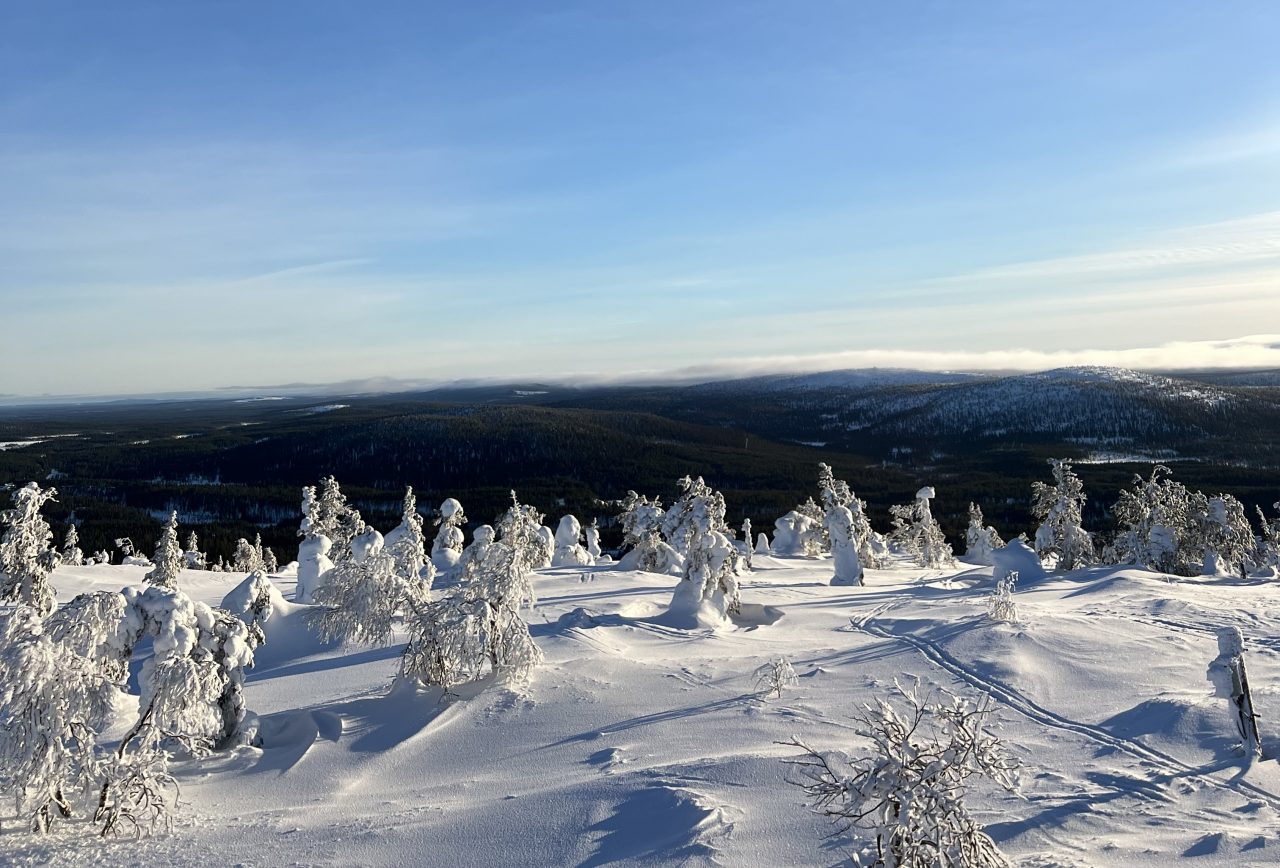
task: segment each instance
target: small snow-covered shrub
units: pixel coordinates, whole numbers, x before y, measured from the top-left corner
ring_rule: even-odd
[[[799,682],[796,674],[789,660],[784,655],[762,665],[754,671],[756,688],[766,695],[771,693],[780,698],[784,689],[797,687]]]
[[[993,552],[1006,544],[994,527],[986,524],[981,508],[972,501],[969,506],[969,522],[966,532],[966,547],[965,560],[973,564],[993,565]]]
[[[317,632],[325,641],[340,640],[385,645],[390,641],[395,618],[404,611],[410,611],[426,602],[430,592],[416,576],[408,580],[397,572],[397,560],[384,550],[361,560],[351,557],[339,563],[333,570],[327,584],[314,591],[313,600],[321,606],[309,615]]]
[[[1011,792],[1016,784],[1016,763],[999,739],[984,726],[991,706],[973,703],[942,691],[938,699],[927,699],[898,685],[904,708],[883,700],[855,718],[858,734],[871,742],[871,752],[852,758],[840,752],[815,750],[797,739],[786,743],[803,750],[802,756],[788,761],[796,771],[791,782],[804,789],[813,807],[836,822],[839,832],[857,834],[865,846],[855,857],[856,864],[889,868],[961,868],[1007,868],[1012,865],[974,819],[965,803],[970,777],[985,777]]]
[[[997,579],[993,591],[986,599],[988,617],[997,622],[1016,622],[1018,618],[1017,607],[1013,597],[1013,591],[1019,574],[1015,571]]]

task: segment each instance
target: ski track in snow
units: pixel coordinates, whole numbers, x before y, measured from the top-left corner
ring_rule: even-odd
[[[1015,689],[984,676],[965,666],[929,640],[909,633],[895,633],[874,623],[875,612],[860,619],[852,619],[861,630],[879,638],[908,644],[933,664],[1041,725],[1073,733],[1089,739],[1103,746],[1126,753],[1157,768],[1170,778],[1189,777],[1215,787],[1234,790],[1244,796],[1264,799],[1275,809],[1280,810],[1280,795],[1245,781],[1225,781],[1192,766],[1166,753],[1135,740],[1115,735],[1095,726],[1061,716],[1038,704]]]

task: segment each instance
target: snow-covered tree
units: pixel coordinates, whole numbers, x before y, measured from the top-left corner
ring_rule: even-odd
[[[385,547],[394,560],[397,574],[408,580],[415,579],[430,588],[435,575],[434,566],[427,557],[422,516],[418,513],[416,501],[412,487],[407,487],[403,503],[401,523],[386,536]]]
[[[834,567],[834,573],[831,585],[864,585],[864,572],[858,557],[857,547],[854,538],[854,521],[852,513],[847,506],[834,505],[827,511],[826,524],[831,542]]]
[[[741,611],[737,575],[738,554],[730,539],[724,519],[725,503],[722,494],[709,487],[700,477],[695,480],[686,477],[680,481],[682,497],[667,515],[664,530],[674,546],[683,545],[685,553],[684,568],[681,582],[677,585],[669,609],[670,614],[683,623],[722,622],[726,616]]]
[[[955,564],[953,552],[931,511],[930,501],[937,495],[932,487],[926,486],[919,490],[912,504],[891,506],[890,511],[893,521],[893,529],[888,539],[897,546],[901,552],[914,560],[917,565],[929,569],[937,569]]]
[[[407,578],[399,573],[396,560],[389,552],[381,550],[362,560],[350,558],[335,565],[328,582],[314,592],[313,599],[322,607],[311,613],[312,623],[325,641],[336,639],[380,645],[386,645],[391,639],[395,619],[402,614],[411,614],[429,600],[429,590],[417,576]]]
[[[332,548],[332,540],[321,531],[325,521],[316,488],[309,486],[303,488],[301,505],[302,519],[298,533],[302,538],[298,551],[298,568],[294,599],[301,603],[311,603],[316,590],[328,581],[335,564],[328,556]]]
[[[1135,476],[1133,488],[1122,491],[1112,511],[1119,530],[1109,550],[1111,559],[1120,563],[1133,563],[1173,575],[1191,576],[1226,568],[1235,574],[1243,574],[1260,560],[1252,527],[1239,500],[1227,494],[1209,497],[1200,492],[1193,492],[1172,478],[1168,467],[1155,465],[1149,478]]]
[[[1242,578],[1246,576],[1249,568],[1256,565],[1257,542],[1242,503],[1230,494],[1221,494],[1211,498],[1197,492],[1190,500],[1188,544],[1194,549],[1199,549],[1203,573],[1216,574],[1223,569]]]
[[[753,569],[753,530],[750,518],[745,518],[740,529],[742,535],[741,540],[740,552],[743,563],[748,571]]]
[[[1012,865],[973,817],[966,803],[971,777],[985,777],[1010,792],[1016,787],[1016,763],[1000,740],[984,726],[991,706],[972,703],[944,692],[938,699],[924,699],[915,691],[897,687],[906,705],[901,709],[883,699],[856,718],[857,734],[871,743],[871,752],[854,758],[838,751],[817,751],[799,740],[788,742],[805,753],[790,762],[796,772],[792,782],[803,788],[815,808],[835,822],[840,832],[859,836],[862,851],[855,854],[856,864],[891,868],[1008,868]]]
[[[681,492],[677,500],[663,516],[661,530],[668,543],[681,555],[687,557],[694,538],[709,532],[720,532],[730,539],[732,535],[725,521],[726,508],[723,496],[706,484],[702,477],[693,478],[686,476],[677,482]]]
[[[351,541],[368,529],[357,510],[350,506],[336,479],[331,475],[321,480],[318,493],[313,489],[304,489],[304,517],[305,533],[322,535],[330,540],[331,546],[328,556],[336,563],[351,556]]]
[[[582,528],[577,518],[572,515],[566,515],[561,518],[555,533],[556,548],[551,565],[555,567],[563,567],[584,566],[592,564],[594,560],[582,544]]]
[[[623,558],[620,565],[625,569],[630,568],[647,572],[668,573],[681,565],[681,559],[677,552],[662,539],[662,528],[666,515],[659,500],[640,495],[633,491],[628,491],[621,504],[622,511],[618,518],[624,533],[624,547],[630,550]]]
[[[181,570],[185,566],[186,560],[178,541],[177,526],[178,528],[177,512],[173,511],[170,517],[165,523],[152,560],[154,568],[144,575],[144,582],[173,590],[177,587]]]
[[[42,617],[48,615],[56,606],[55,591],[47,579],[60,560],[57,552],[51,548],[52,532],[40,512],[44,505],[55,498],[57,492],[54,488],[42,489],[34,481],[12,493],[13,508],[0,512],[0,522],[6,526],[0,542],[0,601],[21,603],[30,606]]]
[[[811,497],[797,507],[795,513],[806,520],[800,533],[801,547],[804,554],[810,557],[817,557],[826,552],[830,552],[830,541],[825,523],[826,511]]]
[[[593,562],[598,563],[606,563],[611,561],[602,561],[603,554],[600,543],[599,529],[597,519],[593,518],[591,524],[584,529],[585,545],[586,549]]]
[[[276,574],[279,570],[279,563],[277,558],[273,551],[270,547],[264,547],[262,556],[263,568],[268,574]]]
[[[65,535],[63,545],[59,557],[60,564],[68,566],[79,566],[83,564],[85,559],[82,551],[79,547],[79,540],[77,528],[74,524],[69,524]]]
[[[141,625],[120,593],[82,594],[43,622],[34,608],[21,604],[0,624],[0,785],[10,792],[34,831],[48,832],[56,819],[90,813],[104,835],[125,831],[141,834],[166,823],[175,802],[176,786],[167,772],[164,753],[136,741],[137,724],[111,754],[98,744],[128,673],[127,662]]]
[[[140,675],[142,717],[139,736],[145,743],[175,742],[197,755],[236,743],[246,713],[243,700],[245,670],[253,667],[255,638],[244,621],[228,612],[193,600],[182,592],[152,585],[140,593],[128,587],[124,592],[127,601],[141,617],[143,633],[153,639],[153,655],[144,662]]]
[[[488,544],[483,557],[468,573],[464,581],[422,608],[409,622],[410,637],[401,660],[400,679],[448,690],[461,683],[479,680],[488,674],[505,681],[523,681],[543,659],[519,611],[534,602],[534,593],[525,559],[518,550],[519,532],[512,539]]]
[[[203,570],[207,568],[207,564],[206,555],[199,548],[199,540],[197,535],[193,530],[189,535],[185,547],[184,553],[185,564],[187,569],[198,570]]]
[[[994,527],[987,525],[981,509],[977,503],[971,502],[969,506],[969,522],[966,531],[966,546],[965,561],[976,564],[993,565],[992,555],[995,550],[1004,547],[1005,543]]]
[[[782,556],[793,556],[806,553],[806,540],[811,539],[810,530],[814,519],[793,510],[775,520],[773,541],[771,549],[774,554]]]
[[[444,571],[452,570],[457,564],[463,552],[465,540],[462,527],[467,521],[461,504],[456,499],[448,498],[441,503],[434,523],[439,529],[434,539],[431,552],[431,558],[437,570]]]
[[[1081,481],[1073,471],[1070,463],[1061,459],[1049,459],[1053,480],[1053,486],[1037,481],[1033,483],[1032,516],[1042,522],[1035,535],[1035,550],[1041,558],[1057,554],[1059,570],[1071,570],[1096,562],[1092,537],[1082,526],[1082,511],[1087,498]]]
[[[1256,559],[1260,566],[1280,571],[1280,514],[1270,521],[1259,506],[1257,513],[1261,530],[1261,536],[1257,552]],[[1280,502],[1273,505],[1273,509],[1280,513]]]
[[[235,551],[233,555],[231,569],[236,572],[249,573],[262,568],[261,560],[257,551],[253,544],[246,539],[242,537],[237,539]]]
[[[551,554],[541,532],[544,515],[532,506],[520,503],[514,490],[511,494],[512,504],[497,521],[495,528],[499,541],[512,548],[521,560],[521,569],[527,572],[549,563]]]

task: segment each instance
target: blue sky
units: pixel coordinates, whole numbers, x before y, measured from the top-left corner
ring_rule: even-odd
[[[12,2],[0,4],[0,293],[5,312],[0,394],[130,393],[371,378],[614,376],[695,368],[721,371],[900,363],[924,366],[1047,366],[1053,362],[1201,359],[1186,347],[1236,348],[1207,360],[1271,364],[1279,340],[1223,341],[1280,329],[1280,9],[1274,2],[695,3]]]

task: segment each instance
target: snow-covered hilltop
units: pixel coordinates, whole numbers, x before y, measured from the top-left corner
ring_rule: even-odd
[[[0,783],[8,795],[0,846],[10,863],[443,865],[654,864],[813,865],[892,854],[899,865],[1158,866],[1177,858],[1219,866],[1280,862],[1280,743],[1274,734],[1280,619],[1264,601],[1280,575],[1280,518],[1263,515],[1257,534],[1235,498],[1191,492],[1160,469],[1135,482],[1116,505],[1114,535],[1083,527],[1084,488],[1068,462],[1055,461],[1032,493],[1035,537],[1004,540],[974,503],[959,559],[931,512],[932,485],[892,510],[892,527],[877,531],[852,487],[819,464],[816,494],[776,520],[770,537],[727,525],[726,498],[702,479],[682,478],[671,504],[631,492],[617,507],[627,536],[621,561],[601,549],[596,527],[567,514],[555,521],[513,497],[492,525],[470,526],[461,502],[445,500],[429,528],[408,489],[399,524],[384,534],[368,524],[332,476],[302,490],[299,561],[281,568],[260,541],[240,540],[233,565],[208,564],[193,534],[181,546],[176,514],[158,531],[154,557],[116,566],[80,550],[74,525],[57,549],[41,513],[53,493],[33,483],[14,492],[0,547]]]

